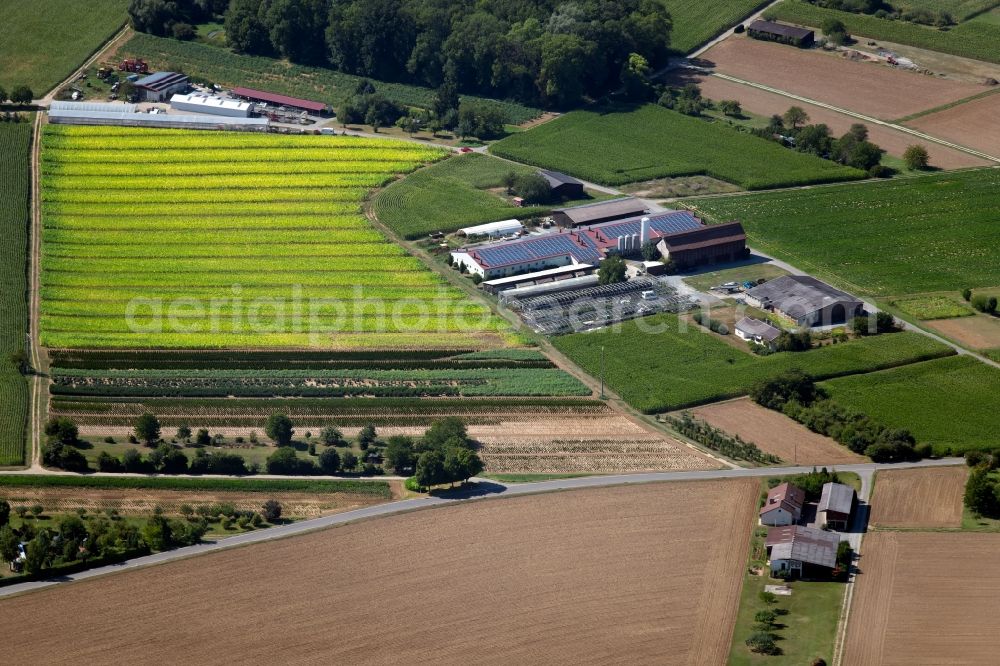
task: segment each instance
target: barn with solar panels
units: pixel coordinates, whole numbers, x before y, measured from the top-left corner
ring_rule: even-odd
[[[690,211],[670,211],[660,214],[599,224],[492,244],[462,248],[451,253],[452,263],[471,273],[488,280],[571,265],[596,264],[612,253],[628,256],[638,255],[647,243],[660,243],[664,240],[707,229]],[[721,234],[715,242],[715,235],[709,234],[708,247],[714,242],[727,243],[725,250],[726,256],[735,250],[729,245],[735,241],[730,234]],[[706,246],[697,248],[696,256],[713,256]]]

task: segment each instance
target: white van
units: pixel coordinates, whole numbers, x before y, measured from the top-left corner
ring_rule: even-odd
[[[655,290],[647,290],[641,292],[641,298],[645,300],[654,300],[657,296]]]

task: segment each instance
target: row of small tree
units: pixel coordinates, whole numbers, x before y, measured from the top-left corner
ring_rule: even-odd
[[[31,104],[34,98],[34,93],[28,86],[22,85],[18,85],[8,91],[0,85],[0,105],[8,100],[15,105],[27,105]]]

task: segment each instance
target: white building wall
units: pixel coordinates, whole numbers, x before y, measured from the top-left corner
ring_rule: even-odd
[[[762,524],[769,526],[784,526],[791,525],[794,521],[794,516],[784,509],[779,507],[762,514],[760,520]]]

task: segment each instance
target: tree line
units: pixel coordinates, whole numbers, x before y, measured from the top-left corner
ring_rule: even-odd
[[[132,0],[128,11],[135,29],[159,35],[186,38],[190,33],[187,26],[213,14],[223,14],[228,43],[236,52],[281,57],[297,63],[328,66],[347,73],[383,80],[403,81],[436,88],[450,82],[462,91],[554,107],[573,106],[586,97],[598,98],[620,87],[630,56],[634,53],[655,69],[667,63],[672,23],[664,4],[656,0],[576,0],[570,3],[553,0],[482,0],[473,4],[456,0],[171,0]]]
[[[797,369],[793,369],[771,379],[759,382],[751,389],[750,397],[760,405],[783,413],[801,423],[813,431],[831,438],[848,447],[851,451],[868,456],[875,462],[896,462],[914,460],[933,455],[931,444],[918,444],[909,430],[891,428],[864,414],[839,404],[828,397],[821,387],[817,386],[810,376]]]

